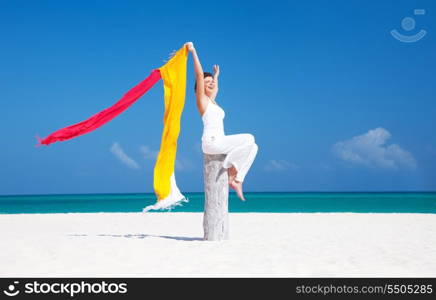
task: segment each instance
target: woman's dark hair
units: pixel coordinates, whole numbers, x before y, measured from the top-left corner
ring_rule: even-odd
[[[205,79],[207,77],[212,77],[213,79],[213,74],[208,72],[204,72],[203,74]],[[195,82],[194,88],[195,92],[197,87],[197,82]]]

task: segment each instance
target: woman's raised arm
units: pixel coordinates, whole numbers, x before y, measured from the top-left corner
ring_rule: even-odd
[[[216,96],[218,92],[218,79],[220,72],[219,65],[214,65],[214,73],[213,77],[214,87],[211,93],[211,99],[214,100],[215,100]]]
[[[196,78],[196,92],[197,100],[199,101],[203,98],[204,94],[204,75],[202,67],[199,59],[195,49],[192,42],[189,42],[185,44],[188,48],[188,51],[192,52],[194,64],[194,70]]]

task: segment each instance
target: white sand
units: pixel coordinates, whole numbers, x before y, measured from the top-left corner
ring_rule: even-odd
[[[230,214],[230,240],[219,242],[203,242],[202,213],[78,213],[74,214],[34,214],[0,215],[1,241],[0,264],[0,277],[217,277],[278,277],[436,277],[436,214],[366,214],[344,213],[307,213],[276,214],[250,213]]]

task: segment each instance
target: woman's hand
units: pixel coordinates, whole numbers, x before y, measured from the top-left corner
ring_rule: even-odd
[[[214,72],[214,78],[217,78],[219,76],[220,72],[219,65],[215,65],[213,66]]]
[[[194,52],[195,50],[194,46],[192,42],[188,42],[186,43],[185,44],[185,45],[187,48],[189,52]]]

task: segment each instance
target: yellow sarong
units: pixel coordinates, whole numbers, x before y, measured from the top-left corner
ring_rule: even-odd
[[[144,212],[153,209],[167,208],[187,200],[179,191],[176,182],[174,172],[177,148],[177,141],[180,131],[180,123],[182,112],[184,107],[186,90],[186,76],[188,51],[185,46],[176,52],[176,54],[163,66],[159,68],[164,87],[164,95],[165,109],[163,121],[163,129],[160,149],[154,170],[154,189],[159,201],[154,205],[144,208]]]

